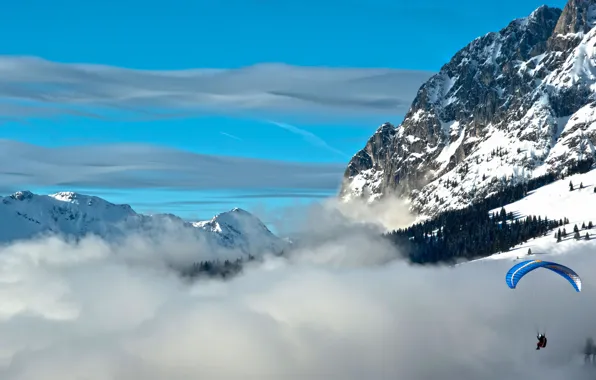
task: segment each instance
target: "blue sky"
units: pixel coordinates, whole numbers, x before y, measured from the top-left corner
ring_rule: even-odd
[[[545,2],[532,0],[406,2],[391,0],[314,0],[284,1],[258,0],[184,1],[127,1],[24,0],[5,3],[0,20],[0,52],[6,56],[0,63],[0,69],[8,84],[0,108],[0,138],[58,149],[101,144],[151,144],[198,154],[292,162],[312,165],[313,176],[320,175],[316,165],[325,163],[324,176],[334,175],[328,165],[336,164],[337,182],[350,157],[365,144],[368,137],[383,121],[399,122],[420,83],[446,63],[455,52],[476,37],[502,28],[513,19],[526,16]],[[229,181],[210,189],[201,185],[213,175],[235,176],[227,172],[191,172],[201,189],[185,186],[119,186],[114,181],[98,186],[71,177],[0,183],[0,189],[27,188],[34,191],[74,190],[97,194],[115,202],[129,203],[140,212],[172,212],[187,218],[206,218],[237,205],[254,211],[316,200],[319,196],[335,194],[337,188],[328,181],[307,181],[299,188],[290,188],[298,179],[289,177],[264,189]],[[228,69],[215,80],[205,79],[203,70],[184,78],[168,76],[157,79],[150,73],[135,70],[167,71],[184,69]],[[70,63],[115,66],[106,71]],[[547,5],[563,8],[565,1],[548,1]],[[165,157],[157,154],[150,156],[155,166]],[[19,60],[23,57],[40,57],[41,61]]]

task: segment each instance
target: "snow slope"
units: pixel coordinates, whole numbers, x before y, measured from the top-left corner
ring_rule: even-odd
[[[6,244],[18,240],[29,239],[44,234],[58,234],[73,238],[80,238],[89,234],[96,235],[109,240],[117,239],[132,233],[144,233],[148,236],[159,236],[159,233],[179,231],[189,232],[212,247],[219,247],[257,256],[265,252],[279,254],[287,243],[273,234],[258,218],[246,211],[237,208],[217,215],[209,221],[189,223],[174,215],[168,214],[146,215],[137,213],[127,204],[116,205],[98,197],[69,192],[63,192],[47,195],[38,195],[28,191],[20,191],[8,196],[0,198],[0,243]]]
[[[568,253],[573,246],[582,245],[592,247],[596,253],[596,194],[594,190],[596,183],[596,169],[587,173],[574,175],[545,186],[529,193],[527,197],[505,206],[505,210],[512,213],[516,216],[523,218],[528,215],[538,215],[552,219],[561,219],[568,218],[569,223],[563,226],[568,234],[560,243],[556,242],[553,231],[545,236],[533,239],[514,248],[509,251],[496,254],[474,261],[495,260],[505,259],[510,260],[538,258],[546,258]],[[582,239],[578,240],[573,239],[573,232],[574,224],[578,226]],[[591,220],[594,225],[592,229],[581,230],[582,223],[588,224]],[[575,190],[569,191],[569,181],[573,183]],[[591,240],[583,240],[586,232],[590,235]],[[528,249],[532,250],[533,256],[527,256]],[[579,189],[579,183],[583,183],[584,189]],[[500,208],[490,211],[498,212]]]

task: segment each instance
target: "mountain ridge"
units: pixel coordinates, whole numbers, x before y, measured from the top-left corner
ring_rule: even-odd
[[[68,238],[80,239],[88,235],[95,235],[107,240],[116,240],[127,236],[131,233],[142,233],[149,237],[176,231],[190,232],[191,236],[218,248],[237,251],[242,254],[255,256],[267,252],[275,254],[281,253],[288,243],[274,234],[258,218],[247,211],[239,208],[217,214],[209,221],[188,222],[173,214],[156,214],[148,215],[137,213],[129,204],[115,204],[96,196],[66,191],[45,195],[36,194],[25,189],[6,196],[0,196],[0,242],[6,244],[15,241],[53,234]]]

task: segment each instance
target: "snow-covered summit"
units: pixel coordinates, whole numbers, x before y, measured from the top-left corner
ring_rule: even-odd
[[[213,233],[220,237],[220,245],[240,247],[249,252],[258,252],[262,251],[277,252],[281,252],[288,243],[278,238],[254,215],[240,208],[234,208],[232,210],[218,214],[208,221],[194,222],[193,226]],[[260,238],[247,239],[247,237],[258,237]]]
[[[149,235],[174,229],[187,231],[209,244],[256,256],[266,252],[278,254],[284,249],[286,243],[271,232],[257,217],[246,211],[238,208],[219,214],[209,221],[189,223],[172,214],[145,215],[137,213],[128,204],[114,204],[99,197],[72,192],[60,192],[48,195],[38,195],[28,191],[19,191],[8,196],[0,197],[0,243],[6,243],[17,240],[32,238],[39,235],[54,233],[70,237],[79,238],[89,234],[96,235],[106,239],[115,239],[134,232],[149,232]]]
[[[122,230],[122,226],[130,222],[140,223],[142,217],[135,212],[127,205],[116,205],[97,197],[70,192],[64,192],[48,195],[38,195],[28,191],[19,191],[9,196],[1,197],[0,210],[0,242],[7,242],[18,239],[26,239],[42,233],[57,233],[76,237],[83,236],[89,233],[104,236],[117,236]]]
[[[252,227],[256,227],[260,230],[268,230],[264,224],[256,217],[248,212],[240,208],[234,208],[232,210],[218,214],[208,221],[193,222],[194,226],[210,230],[216,232],[221,232],[225,230],[232,231],[236,231],[242,229],[242,226],[248,224]]]
[[[421,87],[402,123],[397,127],[384,125],[376,131],[362,150],[354,155],[347,167],[340,195],[345,201],[361,197],[372,201],[392,192],[410,198],[414,210],[431,217],[444,210],[463,207],[494,192],[505,183],[511,184],[550,172],[565,173],[568,167],[580,160],[596,157],[596,114],[593,110],[596,105],[596,27],[596,0],[570,0],[564,10],[542,6],[526,18],[515,20],[498,32],[492,32],[477,38],[461,50]]]

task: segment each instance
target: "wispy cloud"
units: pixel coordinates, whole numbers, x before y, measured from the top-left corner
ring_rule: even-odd
[[[347,117],[351,115],[370,115],[405,114],[418,89],[433,73],[429,72],[392,69],[378,69],[303,67],[280,64],[263,64],[237,69],[196,69],[176,71],[149,71],[97,65],[57,63],[33,57],[0,56],[0,116],[4,119],[20,119],[32,117],[50,117],[64,115],[108,119],[142,119],[175,118],[203,114],[221,114],[276,118],[290,114],[302,114]]]
[[[220,131],[220,134],[238,141],[242,141],[242,139],[234,135],[224,132]]]
[[[322,139],[314,134],[308,131],[289,124],[273,121],[268,121],[269,123],[279,127],[290,132],[301,136],[312,145],[317,146],[339,155],[345,157],[350,157],[343,152],[331,146],[326,142]]]
[[[29,186],[38,187],[61,186],[65,188],[73,187],[104,188],[145,188],[175,190],[276,189],[313,189],[333,191],[339,187],[345,164],[313,164],[224,156],[207,155],[143,144],[119,144],[74,146],[49,148],[8,140],[0,140],[0,189],[22,189]]]

